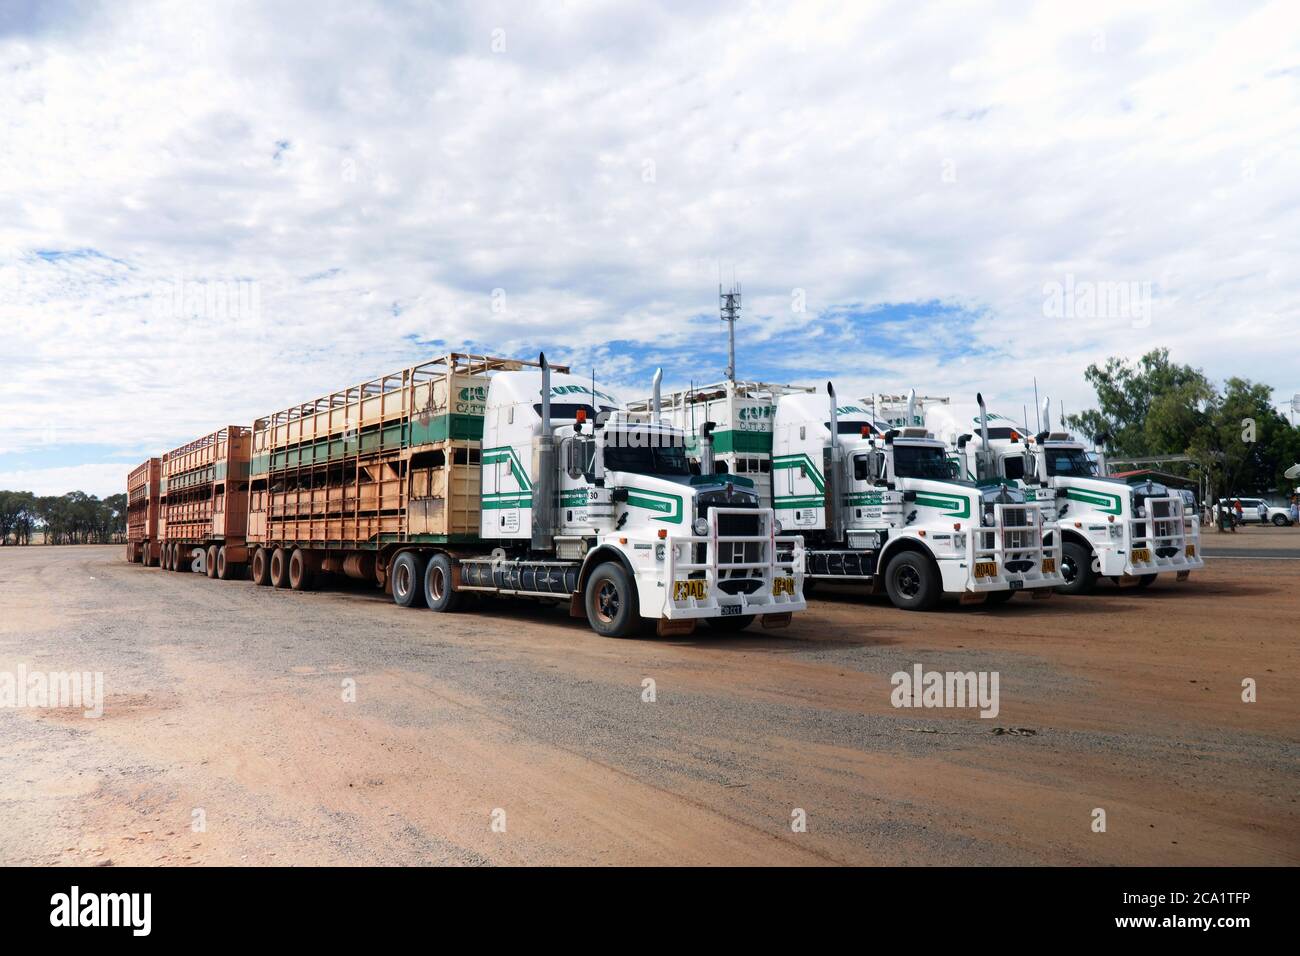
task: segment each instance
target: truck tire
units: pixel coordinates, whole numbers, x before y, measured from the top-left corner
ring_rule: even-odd
[[[160,547],[160,566],[163,570],[167,571],[171,569],[171,546],[164,542]]]
[[[408,608],[421,606],[423,602],[423,586],[424,562],[418,553],[410,551],[402,551],[393,562],[392,579],[392,591],[394,602],[399,606]]]
[[[313,585],[313,575],[310,560],[310,555],[301,548],[297,548],[293,551],[289,561],[289,585],[292,590],[299,591],[311,590]]]
[[[897,608],[913,611],[928,611],[937,607],[942,596],[942,590],[937,571],[928,556],[916,550],[903,550],[891,556],[885,570],[885,587],[891,601]]]
[[[206,564],[205,568],[207,577],[211,579],[216,579],[218,575],[218,555],[220,548],[216,545],[210,545],[206,552]]]
[[[596,633],[606,637],[624,637],[630,635],[640,624],[638,597],[634,586],[625,569],[618,562],[611,561],[600,564],[593,572],[587,582],[583,599],[589,624]]]
[[[217,577],[221,580],[225,581],[234,580],[239,576],[243,566],[229,561],[226,546],[222,545],[218,550],[217,559]]]
[[[429,609],[439,612],[454,612],[460,605],[462,595],[453,589],[453,566],[450,556],[444,553],[437,553],[430,558],[426,567],[423,580],[424,602]]]
[[[272,553],[270,564],[270,574],[272,586],[278,589],[286,589],[289,585],[289,565],[290,555],[287,549],[278,546]]]
[[[725,617],[709,618],[705,619],[706,625],[712,630],[722,633],[734,633],[742,631],[750,625],[755,619],[755,615],[736,615]]]
[[[269,550],[265,548],[258,548],[254,554],[251,565],[252,581],[259,586],[269,586],[271,582],[270,571],[271,555]]]
[[[1092,569],[1092,551],[1075,541],[1067,541],[1063,543],[1062,554],[1061,571],[1066,583],[1058,587],[1057,591],[1064,594],[1080,594],[1092,592],[1096,582],[1096,576]]]

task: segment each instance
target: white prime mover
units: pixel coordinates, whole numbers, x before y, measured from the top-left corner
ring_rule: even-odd
[[[809,580],[866,582],[886,592],[896,607],[919,610],[935,608],[943,595],[957,595],[965,602],[1001,602],[1023,589],[1043,598],[1063,582],[1060,571],[1061,551],[1036,505],[1026,502],[1022,490],[1002,482],[988,488],[960,479],[944,445],[920,427],[881,428],[862,404],[837,405],[832,385],[825,394],[787,394],[778,399],[772,440],[772,501],[783,527],[800,532],[807,542],[805,560]]]
[[[757,617],[767,628],[788,625],[792,612],[804,610],[801,538],[779,536],[772,508],[762,507],[751,483],[738,476],[702,476],[691,474],[682,430],[664,423],[655,411],[633,414],[612,396],[577,377],[552,372],[542,356],[540,371],[508,371],[493,375],[486,393],[481,460],[481,551],[470,546],[425,557],[440,564],[446,586],[426,592],[434,610],[449,609],[459,592],[483,592],[568,599],[572,615],[586,615],[594,631],[611,637],[629,634],[645,620],[656,622],[659,633],[689,633],[699,620],[722,630],[740,630]]]
[[[1026,501],[1037,503],[1049,528],[1055,524],[1057,491],[1036,469],[1036,459],[1030,445],[1029,430],[1010,418],[988,410],[980,394],[973,403],[954,403],[945,398],[919,397],[912,394],[908,396],[904,410],[889,404],[880,406],[891,421],[901,416],[919,419],[927,430],[947,447],[950,458],[957,463],[960,477],[981,484],[1005,481],[1023,491]]]
[[[1175,573],[1178,580],[1187,580],[1191,571],[1203,567],[1197,519],[1187,511],[1182,495],[1152,480],[1136,484],[1098,475],[1098,465],[1086,446],[1068,433],[1050,429],[1050,402],[1044,402],[1044,430],[1034,436],[1010,418],[982,411],[981,407],[952,404],[945,399],[915,400],[915,408],[958,461],[974,475],[1021,481],[1042,509],[1045,519],[1056,524],[1061,536],[1063,593],[1081,593],[1090,590],[1100,576],[1110,577],[1122,586],[1148,587],[1160,573]],[[981,414],[986,414],[987,433],[982,423]]]

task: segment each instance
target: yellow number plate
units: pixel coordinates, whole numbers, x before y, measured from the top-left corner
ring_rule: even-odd
[[[773,596],[780,596],[783,594],[794,596],[795,592],[794,583],[794,579],[789,577],[781,577],[774,579],[772,591]]]
[[[1196,546],[1193,544],[1188,544],[1185,548],[1185,552],[1188,557],[1195,557],[1196,553]]]
[[[996,562],[990,561],[980,561],[975,563],[974,571],[976,577],[997,577],[997,567]]]
[[[1054,558],[1044,558],[1042,562],[1042,572],[1045,574],[1053,574],[1056,570],[1056,562]]]
[[[1145,548],[1134,548],[1132,551],[1132,560],[1136,562],[1150,563],[1151,559],[1151,553],[1149,549]]]
[[[693,579],[674,582],[674,600],[682,600],[688,598],[694,598],[698,600],[704,600],[707,594],[706,589],[706,581],[702,579]]]

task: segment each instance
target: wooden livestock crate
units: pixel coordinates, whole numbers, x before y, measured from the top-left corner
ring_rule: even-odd
[[[375,550],[397,542],[442,543],[477,539],[479,527],[479,456],[487,388],[492,371],[519,369],[534,364],[516,360],[452,353],[257,419],[253,426],[248,525],[248,543],[336,550]]]
[[[242,545],[246,533],[251,430],[244,426],[228,426],[173,450],[163,457],[162,466],[165,502],[163,510],[166,540],[190,543],[213,542]]]

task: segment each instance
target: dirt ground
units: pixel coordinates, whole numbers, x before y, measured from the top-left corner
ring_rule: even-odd
[[[1129,864],[1300,864],[1299,560],[1214,558],[1190,582],[1085,596],[910,615],[859,594],[824,589],[788,630],[678,639],[605,640],[553,607],[504,602],[458,616],[399,609],[381,595],[354,587],[299,594],[127,565],[115,547],[0,547],[0,672],[102,671],[106,704],[99,719],[74,708],[0,708],[0,863],[7,864]],[[928,670],[997,672],[999,715],[983,720],[974,709],[899,709],[891,705],[891,675],[920,663]],[[1300,550],[1300,529],[1247,529],[1233,536],[1206,533],[1206,549],[1270,535],[1268,547]],[[1246,677],[1257,683],[1257,702],[1241,700]],[[1093,832],[1097,809],[1105,811],[1105,832]]]

